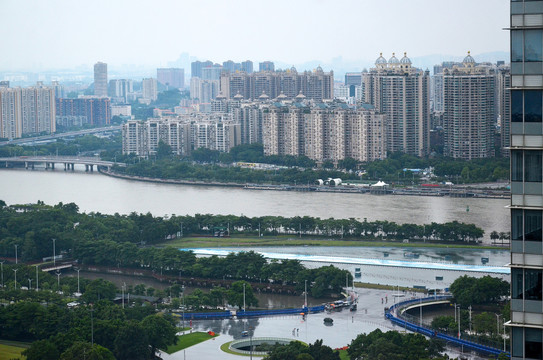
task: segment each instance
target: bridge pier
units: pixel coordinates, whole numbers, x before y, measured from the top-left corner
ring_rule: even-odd
[[[50,163],[48,162],[45,163],[46,166],[45,167],[47,171],[49,168]]]
[[[68,170],[67,169],[67,163],[64,163],[64,171]]]
[[[85,164],[85,171],[88,172],[89,170],[89,165]]]
[[[74,163],[71,163],[71,170],[74,171]]]
[[[25,161],[25,169],[29,170],[28,169],[28,163],[29,162]],[[6,168],[7,166],[7,161],[6,163]]]
[[[90,167],[90,171],[93,172],[93,167],[95,166],[91,164]]]

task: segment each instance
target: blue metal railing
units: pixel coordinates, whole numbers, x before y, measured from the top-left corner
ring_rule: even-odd
[[[510,354],[499,349],[483,345],[451,336],[420,326],[410,322],[403,318],[394,315],[394,311],[413,304],[421,303],[421,301],[442,300],[450,299],[450,296],[438,296],[436,297],[430,297],[422,299],[415,299],[403,301],[392,306],[385,312],[385,317],[393,323],[403,327],[410,331],[417,332],[429,337],[435,337],[457,346],[467,348],[484,354],[488,354],[496,356],[500,355],[501,353]]]
[[[235,312],[238,318],[249,317],[271,316],[278,315],[286,315],[299,314],[304,313],[304,314],[321,312],[325,310],[324,304],[320,306],[310,307],[268,310],[242,311]],[[233,314],[229,311],[222,312],[207,312],[195,313],[175,313],[185,320],[218,319],[233,318]]]

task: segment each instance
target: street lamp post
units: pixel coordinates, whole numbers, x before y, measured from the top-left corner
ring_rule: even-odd
[[[56,249],[55,247],[56,239],[53,238],[52,240],[53,242],[53,258],[54,266],[56,266]]]
[[[61,272],[57,270],[56,274],[57,276],[57,289],[60,294],[60,278]]]
[[[77,270],[78,276],[78,284],[77,293],[80,294],[80,274],[79,274],[81,269],[79,268],[75,268],[76,272]]]
[[[499,323],[499,319],[501,315],[497,314],[495,314],[497,319],[497,335],[499,335],[499,329],[500,325]]]
[[[39,283],[38,270],[38,266],[40,265],[35,265],[36,269],[36,291],[40,290],[39,289]]]
[[[471,329],[472,323],[472,307],[471,305],[468,307],[469,311],[469,330],[471,334],[472,327]]]
[[[18,270],[19,269],[12,269],[14,272],[14,279],[15,277],[14,285],[16,291],[17,287],[16,289],[17,284],[16,274]]]
[[[2,289],[4,289],[4,280],[3,265],[5,261],[1,261],[0,263],[1,273],[1,281]]]
[[[185,312],[184,299],[184,285],[182,285],[182,325],[184,330],[184,317],[185,313],[183,312]]]
[[[15,256],[16,264],[18,264],[18,246],[17,244],[13,245],[15,246]]]
[[[29,284],[29,290],[31,290],[31,285],[32,279],[29,278],[28,280]]]
[[[307,309],[307,280],[305,280],[305,284],[304,299],[304,305]]]
[[[460,303],[458,306],[458,337],[460,340],[461,336],[461,325],[460,327],[461,318]]]

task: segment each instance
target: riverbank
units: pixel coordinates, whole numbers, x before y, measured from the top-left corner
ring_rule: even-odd
[[[179,179],[164,179],[130,175],[121,174],[110,170],[105,170],[99,167],[99,173],[109,176],[121,179],[165,184],[186,185],[228,187],[241,188],[249,190],[260,190],[310,192],[333,193],[388,195],[451,197],[460,198],[501,199],[506,199],[510,198],[510,191],[501,189],[478,188],[476,183],[473,187],[465,185],[461,187],[444,186],[420,187],[418,186],[397,188],[388,186],[384,187],[362,186],[354,186],[300,185],[276,184],[251,184],[228,182],[187,180]]]
[[[495,250],[509,249],[509,245],[497,246],[450,243],[411,242],[370,240],[343,240],[321,239],[285,236],[240,237],[233,237],[186,237],[169,240],[155,244],[158,246],[163,246],[181,248],[209,248],[232,247],[262,247],[285,246],[322,246],[335,247],[339,246],[354,247],[387,247],[391,246],[403,248],[435,248]]]

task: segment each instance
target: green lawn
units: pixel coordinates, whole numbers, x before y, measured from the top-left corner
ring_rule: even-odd
[[[265,236],[260,238],[239,236],[227,238],[211,237],[186,237],[161,243],[160,245],[182,248],[232,247],[243,246],[243,247],[256,246],[341,246],[372,247],[384,247],[388,246],[401,247],[452,248],[494,249],[505,249],[503,248],[490,246],[462,244],[434,243],[416,242],[408,243],[388,241],[338,240],[299,238],[291,235],[289,236]]]
[[[166,349],[166,353],[171,354],[202,342],[214,338],[206,332],[194,332],[188,334],[177,336],[178,340],[176,345],[171,345]]]
[[[20,353],[26,349],[23,347],[16,346],[10,345],[0,344],[0,360],[22,359],[26,359],[26,357],[22,356]]]

